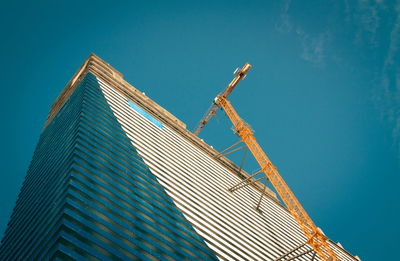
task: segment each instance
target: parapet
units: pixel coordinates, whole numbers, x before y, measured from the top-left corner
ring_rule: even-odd
[[[56,100],[52,106],[46,122],[45,127],[49,124],[80,82],[88,72],[92,73],[97,77],[108,84],[113,87],[127,98],[133,101],[140,106],[150,114],[174,130],[194,145],[218,161],[223,165],[228,168],[241,179],[249,178],[250,183],[255,179],[242,170],[235,164],[225,157],[220,157],[220,153],[207,144],[201,139],[186,129],[186,125],[181,121],[169,112],[145,95],[123,79],[123,75],[110,65],[94,54],[90,54],[83,64],[68,83]],[[258,180],[250,184],[257,190],[272,199],[277,203],[283,206],[279,201],[275,193]]]

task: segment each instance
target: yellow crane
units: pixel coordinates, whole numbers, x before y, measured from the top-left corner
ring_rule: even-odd
[[[247,63],[240,69],[235,71],[236,76],[222,93],[217,96],[206,114],[200,122],[194,134],[198,135],[202,129],[215,114],[218,108],[222,107],[231,121],[234,127],[236,133],[247,146],[261,168],[261,172],[265,174],[281,198],[291,214],[297,222],[307,239],[306,243],[310,245],[321,259],[325,261],[334,261],[339,260],[329,244],[328,239],[318,227],[314,223],[283,179],[275,167],[269,159],[254,137],[252,129],[241,119],[227,98],[239,82],[246,77],[247,72],[251,69],[251,65]]]

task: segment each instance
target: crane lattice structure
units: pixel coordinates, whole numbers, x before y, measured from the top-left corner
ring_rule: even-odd
[[[222,93],[217,96],[208,111],[200,122],[194,134],[198,135],[202,129],[216,113],[218,108],[222,107],[231,121],[236,133],[247,146],[260,166],[260,172],[264,173],[274,187],[291,214],[297,222],[307,239],[306,244],[310,245],[320,258],[325,261],[335,261],[339,260],[329,244],[328,239],[318,227],[314,223],[283,179],[275,167],[271,162],[263,150],[254,137],[252,129],[241,119],[227,98],[239,82],[246,77],[247,72],[251,69],[251,65],[247,63],[242,68],[235,71],[236,76]],[[237,189],[237,186],[233,189]]]

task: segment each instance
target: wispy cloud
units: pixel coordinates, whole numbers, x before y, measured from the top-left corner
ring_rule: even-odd
[[[356,46],[369,49],[369,56],[378,54],[376,50],[381,50],[387,46],[383,40],[389,40],[389,44],[386,55],[383,58],[380,69],[375,69],[376,75],[377,91],[374,98],[378,105],[382,114],[383,119],[392,126],[392,132],[393,144],[397,149],[400,160],[400,0],[395,1],[397,6],[394,10],[392,4],[382,0],[343,0],[345,21],[350,28],[354,28],[352,41]],[[329,57],[328,47],[333,37],[329,30],[310,33],[301,25],[295,23],[290,14],[292,0],[284,0],[282,3],[281,12],[275,27],[278,32],[294,34],[297,38],[302,47],[300,57],[304,60],[318,67],[324,66],[328,58],[335,58],[334,53]],[[390,26],[390,35],[385,39],[381,38],[383,28],[389,28],[386,26]],[[393,19],[387,16],[389,13],[393,15]]]
[[[316,66],[323,66],[325,59],[325,47],[327,42],[329,38],[329,32],[323,32],[316,36],[312,36],[306,33],[302,29],[298,28],[296,31],[296,33],[299,37],[302,47],[302,51],[301,58],[311,63]]]
[[[400,0],[397,0],[396,8],[392,7],[392,3],[388,3],[381,0],[362,0],[354,1],[344,0],[345,12],[345,21],[356,28],[354,41],[357,45],[370,50],[370,54],[377,55],[376,50],[380,50],[384,49],[387,43],[383,41],[388,39],[389,45],[387,48],[387,53],[382,58],[383,65],[376,73],[376,79],[377,87],[375,92],[373,98],[382,116],[382,120],[388,123],[392,128],[392,136],[393,146],[396,147],[399,160],[400,158],[400,54],[399,50],[400,40]],[[383,27],[389,26],[390,32],[386,39],[380,37]]]
[[[283,32],[287,33],[291,31],[292,29],[292,25],[288,11],[291,3],[291,0],[285,0],[283,3],[282,11],[280,15],[280,19],[278,21],[275,25],[276,30],[283,33]]]
[[[400,57],[399,49],[400,39],[400,3],[398,3],[396,9],[396,19],[392,27],[390,35],[390,42],[387,54],[384,63],[381,75],[381,85],[383,89],[383,99],[381,99],[385,105],[381,106],[384,117],[393,125],[392,134],[394,143],[399,153],[399,159],[400,157],[400,63],[399,65]]]
[[[317,35],[312,35],[308,33],[299,25],[294,25],[289,14],[290,4],[291,6],[291,0],[283,0],[282,10],[278,21],[275,26],[277,31],[283,33],[289,33],[294,32],[298,38],[300,43],[302,47],[302,52],[300,55],[301,58],[306,61],[311,63],[316,66],[323,66],[325,58],[325,48],[327,41],[329,38],[329,32],[323,32]]]
[[[380,25],[381,21],[379,14],[380,9],[384,8],[384,2],[379,0],[372,1],[368,0],[364,0],[352,1],[344,0],[345,9],[346,21],[355,25],[357,25],[357,30],[355,34],[355,43],[367,43],[369,48],[374,48],[378,46],[377,31]]]

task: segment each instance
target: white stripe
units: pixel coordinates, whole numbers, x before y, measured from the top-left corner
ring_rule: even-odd
[[[210,248],[217,254],[220,259],[272,260],[287,251],[301,244],[306,240],[293,217],[281,206],[268,197],[264,197],[261,205],[262,215],[255,211],[252,207],[257,204],[260,193],[251,186],[230,193],[227,189],[241,181],[235,174],[170,128],[165,123],[162,130],[147,121],[137,112],[131,109],[125,97],[99,79],[100,86],[111,108],[125,132],[140,155],[169,195],[199,235],[203,237]],[[333,245],[334,250],[342,260],[356,260],[337,246]],[[310,260],[310,255],[297,259],[300,260]]]

